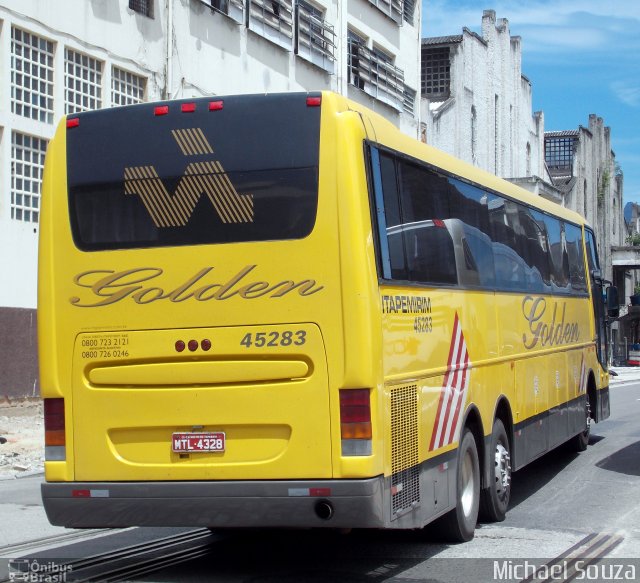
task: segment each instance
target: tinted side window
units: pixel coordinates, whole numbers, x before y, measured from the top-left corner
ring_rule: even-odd
[[[568,293],[571,291],[570,282],[569,261],[564,223],[554,217],[546,216],[545,221],[549,242],[549,248],[551,263],[551,279],[555,292]]]
[[[447,180],[425,168],[399,160],[398,165],[400,181],[400,200],[403,225],[401,229],[404,240],[409,280],[439,284],[458,284],[454,244],[444,220],[450,216],[449,207],[449,184]]]
[[[585,293],[586,285],[580,228],[459,179],[441,174],[424,165],[377,149],[380,161],[375,194],[380,215],[384,204],[384,215],[379,220],[385,242],[380,248],[388,250],[389,258],[383,257],[385,277],[426,283],[528,293]],[[590,261],[597,263],[596,247],[590,246]]]
[[[402,222],[400,207],[400,201],[397,184],[396,164],[394,158],[388,155],[380,154],[380,167],[387,235],[391,273],[392,279],[409,280],[406,262],[405,238],[403,232],[397,228]]]
[[[579,293],[587,291],[585,267],[581,233],[581,229],[574,225],[565,223],[565,234],[569,264],[570,279],[572,290]]]
[[[599,270],[599,263],[596,244],[594,235],[591,231],[587,230],[585,234],[587,255],[588,263],[590,271]]]

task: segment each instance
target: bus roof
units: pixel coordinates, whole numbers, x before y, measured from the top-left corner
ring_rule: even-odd
[[[332,92],[323,92],[323,102],[331,101],[339,111],[353,110],[367,117],[371,124],[373,131],[372,141],[387,147],[398,150],[408,155],[466,180],[490,189],[545,212],[579,225],[589,225],[585,218],[578,213],[530,192],[515,184],[452,156],[432,146],[423,143],[401,132],[395,125],[379,114],[358,103]]]

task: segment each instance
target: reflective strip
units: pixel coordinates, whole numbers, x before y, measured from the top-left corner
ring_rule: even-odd
[[[66,461],[66,455],[65,446],[45,446],[45,461]]]

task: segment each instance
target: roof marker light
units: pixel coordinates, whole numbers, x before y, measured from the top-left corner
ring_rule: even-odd
[[[68,118],[66,122],[66,125],[67,129],[78,127],[80,122],[79,118]]]
[[[193,103],[183,103],[181,106],[181,110],[183,113],[190,112],[195,112],[196,108],[196,103],[191,102]]]
[[[213,101],[209,102],[209,111],[213,111],[222,110],[224,105],[224,103],[221,99],[217,101]]]
[[[307,96],[306,102],[307,106],[312,107],[316,107],[321,105],[321,100],[322,100],[321,96]]]
[[[164,105],[162,106],[156,106],[154,109],[154,115],[157,116],[167,115],[169,112],[169,107],[168,105]]]

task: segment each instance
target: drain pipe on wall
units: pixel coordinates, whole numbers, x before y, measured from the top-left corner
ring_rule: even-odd
[[[165,89],[165,99],[171,99],[172,95],[173,55],[173,0],[167,0],[167,44],[166,49],[167,53],[166,58]]]

